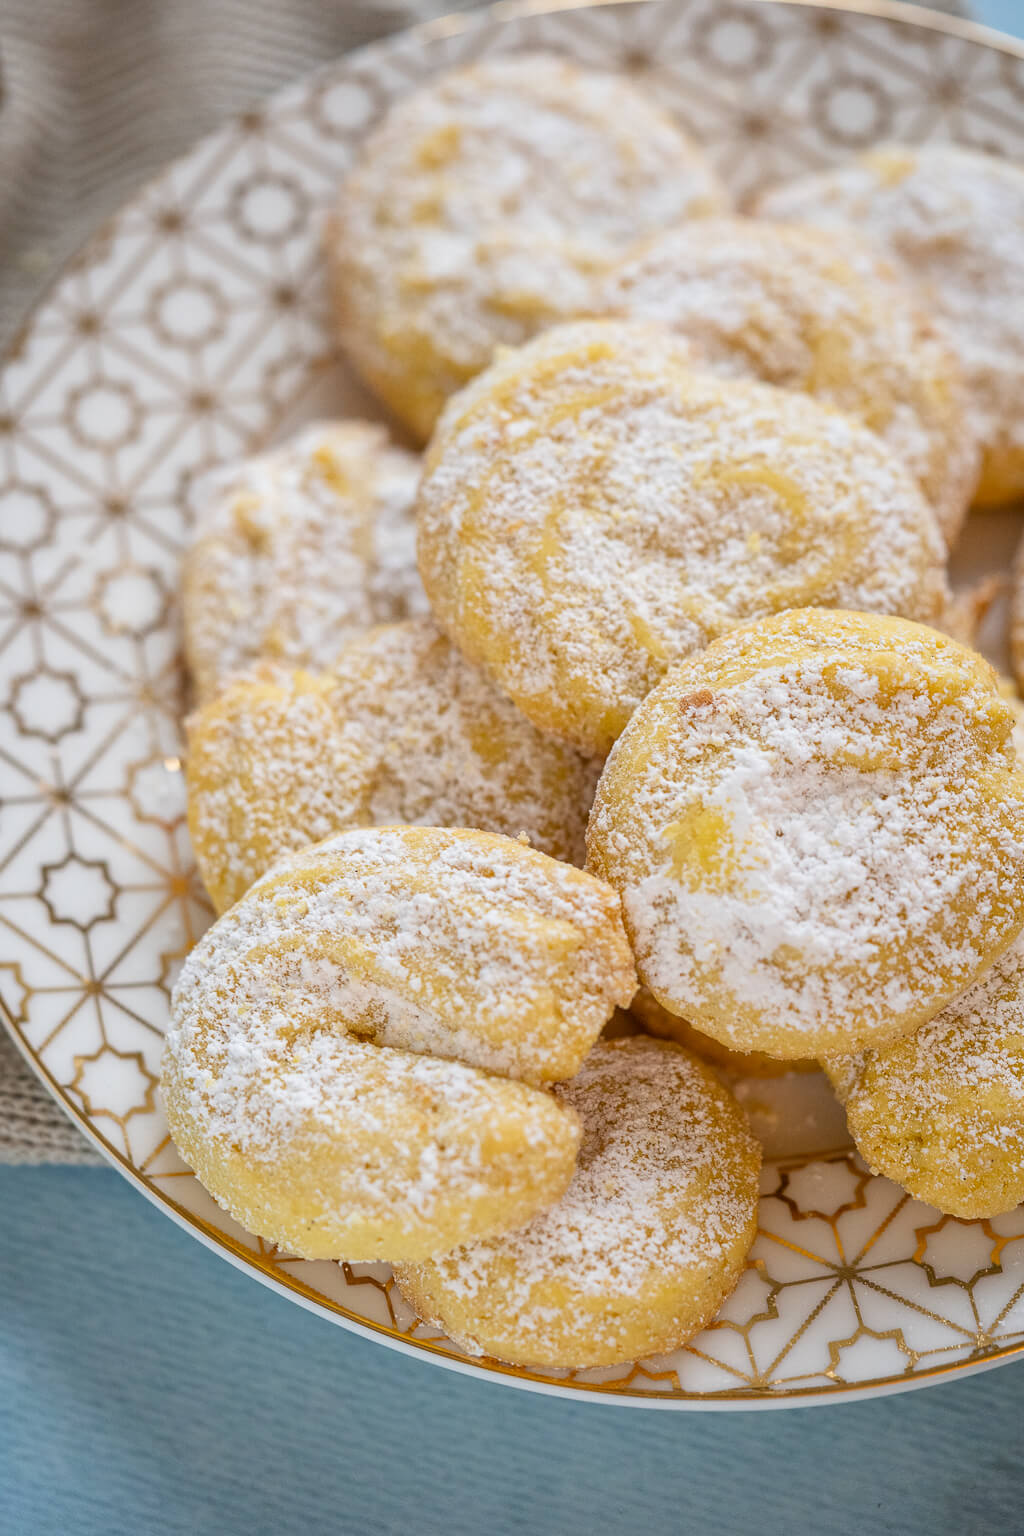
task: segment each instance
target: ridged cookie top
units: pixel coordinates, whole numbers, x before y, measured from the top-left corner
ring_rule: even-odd
[[[584,833],[601,763],[542,733],[427,619],[375,630],[346,647],[333,670],[330,703],[363,767],[361,791],[366,821],[477,827],[514,836],[525,832],[535,847],[556,858],[581,865],[585,856]]]
[[[905,470],[871,431],[799,394],[694,371],[687,344],[640,322],[592,321],[555,328],[517,351],[505,352],[449,404],[427,456],[417,504],[419,566],[436,618],[536,724],[594,752],[607,750],[635,707],[669,667],[748,617],[800,605],[846,606],[932,619],[946,603],[943,544],[932,512]]]
[[[703,363],[726,376],[751,378],[809,393],[826,404],[849,413],[878,433],[914,476],[933,508],[948,543],[959,529],[977,479],[978,450],[967,420],[968,402],[957,359],[945,334],[891,263],[855,235],[738,218],[708,218],[655,235],[642,242],[613,271],[602,291],[602,306],[611,313],[664,325],[695,343]]]
[[[870,1164],[938,1208],[964,1217],[990,1216],[1015,1207],[1024,1195],[1024,941],[1020,937],[978,982],[912,1035],[883,1048],[826,1061],[828,1073],[847,1110],[853,1135]]]
[[[281,861],[209,930],[188,958],[174,995],[168,1044],[210,1134],[257,1146],[299,1117],[318,1093],[315,1042],[321,1039],[329,1056],[336,1036],[462,1062],[539,1084],[572,1075],[616,1004],[627,1003],[636,984],[615,892],[590,876],[504,837],[479,832],[413,828],[348,831]],[[295,1073],[290,1066],[300,1045],[307,1070]]]
[[[410,424],[425,436],[447,396],[487,363],[496,344],[519,343],[546,326],[589,308],[594,277],[637,236],[692,215],[725,209],[729,200],[697,147],[655,103],[623,77],[581,70],[554,55],[521,55],[485,61],[442,76],[402,99],[368,137],[341,191],[330,243],[344,339],[359,368]]]
[[[416,456],[390,444],[382,426],[351,421],[310,426],[284,446],[218,473],[209,480],[184,574],[185,645],[200,700],[212,697],[229,677],[265,659],[289,666],[329,667],[347,638],[373,624],[407,617],[426,608],[415,564],[412,504],[419,472]]]
[[[347,827],[403,823],[445,827],[475,827],[516,837],[523,833],[544,853],[582,865],[585,828],[601,763],[540,732],[427,619],[373,629],[346,645],[330,674],[274,672],[240,678],[190,720],[188,765],[189,826],[201,873],[219,911],[230,905],[282,854]]]
[[[980,500],[1003,500],[1024,489],[1024,168],[996,157],[944,143],[916,147],[886,143],[837,168],[801,178],[769,191],[758,201],[757,212],[767,218],[858,230],[903,264],[921,294],[947,326],[959,356],[969,392],[973,433],[985,451]],[[1005,483],[1008,462],[1016,460],[1015,485]]]
[[[712,1261],[749,1223],[760,1156],[740,1108],[707,1068],[677,1047],[640,1036],[597,1045],[574,1078],[554,1089],[557,1099],[578,1112],[584,1129],[576,1171],[563,1200],[519,1231],[452,1255],[449,1284],[467,1298],[486,1282],[492,1247],[511,1259],[509,1314],[528,1327],[533,1288],[567,1269],[572,1287],[584,1293],[642,1295],[653,1270],[666,1274]]]
[[[575,1172],[562,1199],[515,1232],[465,1245],[423,1267],[399,1272],[403,1290],[440,1320],[464,1346],[519,1360],[608,1360],[669,1346],[697,1328],[731,1285],[754,1234],[760,1151],[736,1102],[708,1068],[676,1046],[638,1036],[598,1044],[575,1078],[554,1090],[559,1102],[577,1111],[584,1129]],[[651,1311],[655,1338],[645,1337],[645,1309]],[[658,1339],[657,1333],[670,1328],[676,1312],[675,1339]]]
[[[1012,746],[1013,712],[997,691],[995,673],[976,653],[923,626],[860,614],[809,611],[783,615],[735,632],[671,673],[635,715],[605,767],[588,831],[590,866],[620,890],[642,980],[662,1002],[731,1047],[783,1057],[818,1055],[891,1040],[919,1025],[976,978],[1024,925],[1024,783]]]

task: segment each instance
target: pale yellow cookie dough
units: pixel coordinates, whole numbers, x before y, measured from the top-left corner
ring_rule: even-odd
[[[589,868],[619,889],[641,979],[661,1004],[730,1048],[785,1058],[817,1057],[887,1044],[923,1024],[980,975],[1024,927],[1024,781],[1012,743],[1014,716],[987,661],[945,635],[898,619],[814,609],[791,612],[737,629],[673,671],[636,712],[605,766],[588,829]]]
[[[286,444],[215,474],[206,486],[193,541],[183,568],[184,639],[187,659],[200,703],[212,698],[232,676],[264,660],[290,667],[327,668],[345,641],[373,624],[398,620],[427,610],[416,568],[412,505],[419,473],[419,459],[390,443],[382,426],[357,420],[309,426]]]
[[[958,360],[945,333],[894,266],[856,235],[739,218],[708,218],[660,233],[641,242],[612,273],[602,291],[601,310],[662,325],[692,341],[704,363],[725,376],[754,378],[781,387],[805,391],[827,405],[849,413],[878,434],[913,474],[934,509],[947,544],[953,544],[978,479],[978,455]]]
[[[844,606],[935,619],[947,604],[944,545],[932,511],[906,471],[873,432],[802,394],[695,371],[688,344],[642,322],[590,321],[555,328],[518,350],[508,350],[450,402],[431,443],[416,504],[420,572],[438,622],[537,726],[594,753],[606,753],[637,705],[669,668],[745,619],[798,605]]]
[[[640,987],[630,1005],[630,1011],[644,1030],[657,1037],[674,1041],[733,1076],[777,1077],[793,1071],[808,1071],[817,1069],[816,1061],[780,1060],[759,1052],[740,1052],[731,1049],[678,1015],[670,1012],[660,1004],[646,987]]]
[[[577,1112],[584,1128],[577,1169],[562,1199],[515,1232],[460,1247],[447,1255],[397,1271],[402,1293],[416,1312],[467,1350],[525,1366],[585,1368],[619,1363],[675,1349],[709,1322],[738,1279],[756,1234],[760,1151],[735,1100],[708,1068],[678,1046],[640,1036],[601,1043],[590,1054],[576,1078],[554,1090],[560,1104]]]
[[[585,829],[601,763],[540,732],[426,618],[372,629],[346,645],[329,673],[275,672],[240,677],[189,720],[187,771],[189,829],[198,867],[217,910],[222,911],[240,897],[277,856],[351,826],[406,824],[467,827],[525,837],[543,852],[578,865],[583,863]]]
[[[1024,1198],[1024,940],[1018,939],[978,982],[910,1037],[857,1055],[831,1058],[824,1064],[845,1108],[851,1135],[870,1169],[895,1181],[916,1198],[945,1212],[966,1219],[991,1217],[1015,1208]]]
[[[693,216],[726,210],[728,198],[700,150],[651,98],[622,76],[587,72],[556,56],[533,54],[486,60],[441,76],[400,100],[367,138],[341,190],[327,240],[339,334],[354,367],[393,411],[420,437],[427,437],[447,397],[489,362],[497,344],[517,344],[557,321],[591,310],[595,280],[636,237]]]
[[[936,143],[917,147],[885,143],[840,167],[802,177],[763,194],[755,210],[765,217],[859,232],[902,265],[922,298],[945,325],[959,356],[970,402],[971,425],[982,450],[982,471],[975,498],[978,505],[1000,504],[1024,495],[1024,166],[952,144]]]
[[[348,831],[282,860],[206,933],[187,960],[173,997],[160,1086],[174,1143],[212,1195],[246,1228],[306,1258],[421,1259],[471,1239],[518,1226],[561,1195],[571,1176],[578,1140],[577,1118],[540,1086],[573,1075],[613,1011],[633,996],[635,977],[614,891],[591,877],[507,838],[475,831],[392,828]]]

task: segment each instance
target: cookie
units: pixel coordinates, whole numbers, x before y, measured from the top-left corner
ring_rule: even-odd
[[[199,702],[213,698],[229,678],[261,661],[319,669],[330,667],[345,641],[370,626],[427,611],[416,567],[412,504],[419,472],[418,458],[390,443],[382,426],[357,420],[313,425],[283,446],[217,473],[208,482],[183,574],[184,646]]]
[[[993,156],[941,142],[918,147],[885,143],[840,167],[809,175],[765,193],[755,207],[763,217],[862,233],[905,269],[918,291],[946,327],[959,356],[969,400],[971,428],[982,449],[981,478],[974,497],[978,505],[998,505],[1024,495],[1024,168]]]
[[[555,858],[582,865],[585,855],[585,829],[601,763],[538,731],[426,618],[373,629],[348,643],[328,674],[270,671],[237,679],[189,720],[187,770],[189,831],[198,867],[218,912],[228,908],[281,855],[348,827],[399,824],[468,827],[520,837]]]
[[[947,544],[953,544],[978,479],[978,452],[968,417],[968,397],[951,342],[891,263],[853,235],[739,218],[709,218],[654,235],[641,243],[615,269],[602,290],[601,308],[611,314],[657,323],[692,341],[704,364],[728,377],[748,377],[810,394],[825,404],[850,414],[877,433],[912,474],[934,510]]]
[[[909,475],[871,431],[801,394],[695,371],[687,344],[641,322],[591,321],[555,328],[518,350],[509,350],[451,401],[430,444],[417,501],[419,567],[436,619],[465,654],[480,666],[538,727],[595,754],[607,752],[638,704],[668,669],[747,618],[795,606],[843,606],[934,619],[946,605],[945,550],[933,513]]]
[[[574,1079],[554,1090],[560,1104],[578,1113],[584,1131],[576,1171],[562,1199],[515,1232],[464,1246],[426,1263],[399,1267],[397,1275],[403,1295],[420,1317],[439,1327],[467,1351],[534,1368],[584,1368],[615,1364],[673,1350],[702,1329],[712,1318],[738,1279],[756,1234],[760,1151],[735,1100],[706,1067],[679,1047],[639,1036],[599,1044]]]
[[[491,361],[495,345],[517,344],[562,319],[591,310],[594,280],[638,235],[729,206],[727,196],[700,150],[649,97],[622,76],[586,72],[553,55],[522,55],[486,60],[441,76],[402,99],[368,137],[342,188],[327,241],[339,335],[353,365],[385,403],[421,438],[428,436],[446,398]]]
[[[619,890],[641,980],[662,1005],[730,1048],[786,1059],[850,1053],[910,1034],[980,976],[1024,927],[1024,781],[1012,744],[1014,716],[984,658],[936,631],[893,618],[806,609],[743,627],[675,669],[639,708],[605,765],[588,829],[589,869]]]
[[[247,1229],[305,1258],[421,1259],[476,1237],[516,1227],[559,1196],[571,1177],[578,1141],[577,1118],[542,1087],[576,1072],[616,1005],[628,1003],[636,982],[614,892],[592,877],[506,838],[481,832],[394,828],[350,831],[283,859],[210,928],[189,956],[174,992],[161,1083],[172,1139],[207,1189]]]
[[[686,1019],[665,1009],[646,987],[640,987],[630,1005],[630,1013],[647,1032],[660,1038],[674,1041],[731,1076],[775,1077],[794,1071],[809,1071],[818,1068],[814,1060],[779,1060],[760,1052],[740,1052],[732,1050],[693,1025]]]
[[[851,1135],[872,1171],[894,1180],[916,1198],[948,1214],[967,1219],[992,1217],[1014,1209],[1024,1198],[1024,942],[1019,938],[971,988],[908,1038],[860,1054],[826,1059],[826,1070],[846,1110]]]

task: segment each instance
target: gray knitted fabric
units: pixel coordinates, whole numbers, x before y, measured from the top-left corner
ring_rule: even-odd
[[[31,305],[89,233],[165,163],[210,130],[310,68],[385,33],[468,6],[461,0],[314,0],[4,0],[0,10],[0,62],[3,90],[0,102],[0,348],[5,346]],[[101,1158],[30,1073],[0,1025],[0,1163],[97,1163]]]
[[[70,1163],[83,1164],[103,1161],[90,1143],[56,1105],[23,1063],[14,1045],[0,1028],[0,1163]]]
[[[472,0],[4,0],[0,12],[0,59],[3,93],[0,103],[0,347],[6,344],[29,307],[88,233],[166,162],[206,132],[305,70],[389,31],[472,5]],[[0,1027],[0,1162],[98,1162],[98,1155],[34,1080]],[[932,0],[936,8],[963,13],[959,0]]]

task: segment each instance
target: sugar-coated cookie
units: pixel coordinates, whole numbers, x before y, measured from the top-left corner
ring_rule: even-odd
[[[978,479],[978,449],[968,419],[968,398],[952,343],[894,265],[852,234],[737,218],[709,218],[696,221],[646,238],[613,270],[602,291],[602,308],[613,314],[658,323],[694,342],[704,364],[729,377],[751,377],[781,387],[805,391],[827,405],[847,412],[875,431],[910,470],[935,511],[947,544],[954,542]]]
[[[789,1058],[851,1053],[910,1033],[978,978],[1024,926],[1024,781],[1012,744],[1014,715],[984,658],[938,632],[894,618],[806,609],[745,626],[673,670],[638,710],[605,765],[588,830],[589,868],[619,889],[641,979],[661,1004],[731,1048]]]
[[[689,345],[645,323],[604,320],[556,327],[518,350],[508,350],[450,402],[431,442],[416,504],[420,572],[438,622],[535,724],[591,753],[606,753],[639,702],[671,666],[747,618],[795,606],[843,606],[934,619],[947,603],[943,542],[932,511],[909,475],[873,432],[802,394],[694,371]]]
[[[594,878],[507,838],[474,831],[392,828],[350,831],[283,859],[210,929],[189,956],[175,990],[163,1064],[162,1091],[173,1141],[210,1193],[249,1230],[307,1258],[420,1259],[475,1237],[516,1227],[560,1195],[571,1175],[578,1139],[576,1117],[539,1086],[574,1074],[616,1005],[626,1005],[636,985],[615,893]]]
[[[391,409],[421,437],[427,437],[446,398],[489,362],[496,344],[516,344],[562,319],[590,310],[595,277],[639,235],[729,205],[726,195],[699,149],[649,97],[623,77],[587,72],[556,56],[523,55],[482,61],[433,80],[399,102],[366,140],[342,188],[327,240],[340,338],[357,370]]]
[[[660,1038],[674,1041],[732,1076],[776,1077],[794,1071],[814,1070],[818,1066],[814,1060],[780,1060],[759,1052],[740,1052],[731,1049],[684,1018],[665,1009],[646,987],[640,987],[630,1005],[630,1013],[647,1032]]]
[[[1015,1208],[1024,1198],[1024,940],[1018,939],[970,989],[908,1038],[856,1055],[830,1058],[824,1064],[845,1108],[853,1140],[872,1170],[896,1181],[916,1198],[962,1219],[991,1217]]]
[[[329,667],[347,639],[371,625],[425,612],[426,604],[416,569],[412,505],[419,472],[418,458],[390,443],[383,427],[358,420],[309,426],[285,445],[217,473],[208,483],[183,575],[185,649],[200,703],[214,696],[231,676],[261,661],[319,669]]]
[[[397,1270],[401,1291],[419,1316],[443,1329],[461,1347],[524,1366],[586,1368],[622,1362],[673,1350],[707,1325],[738,1279],[756,1233],[760,1150],[736,1101],[706,1066],[676,1045],[640,1037],[603,1042],[590,1053],[577,1077],[554,1090],[560,1104],[578,1113],[584,1130],[576,1171],[562,1199],[515,1232],[465,1245],[444,1256]]]
[[[526,838],[543,852],[573,863],[583,863],[585,829],[601,763],[540,732],[426,618],[372,629],[347,644],[329,673],[275,671],[241,676],[189,720],[187,770],[189,830],[199,870],[219,912],[240,897],[278,856],[348,827],[402,823],[477,828]]]
[[[944,143],[921,146],[883,144],[842,166],[799,178],[762,195],[755,210],[764,217],[859,231],[903,265],[923,298],[945,324],[959,355],[970,401],[972,427],[982,450],[982,467],[976,502],[997,505],[1024,495],[1024,167],[986,154]]]

